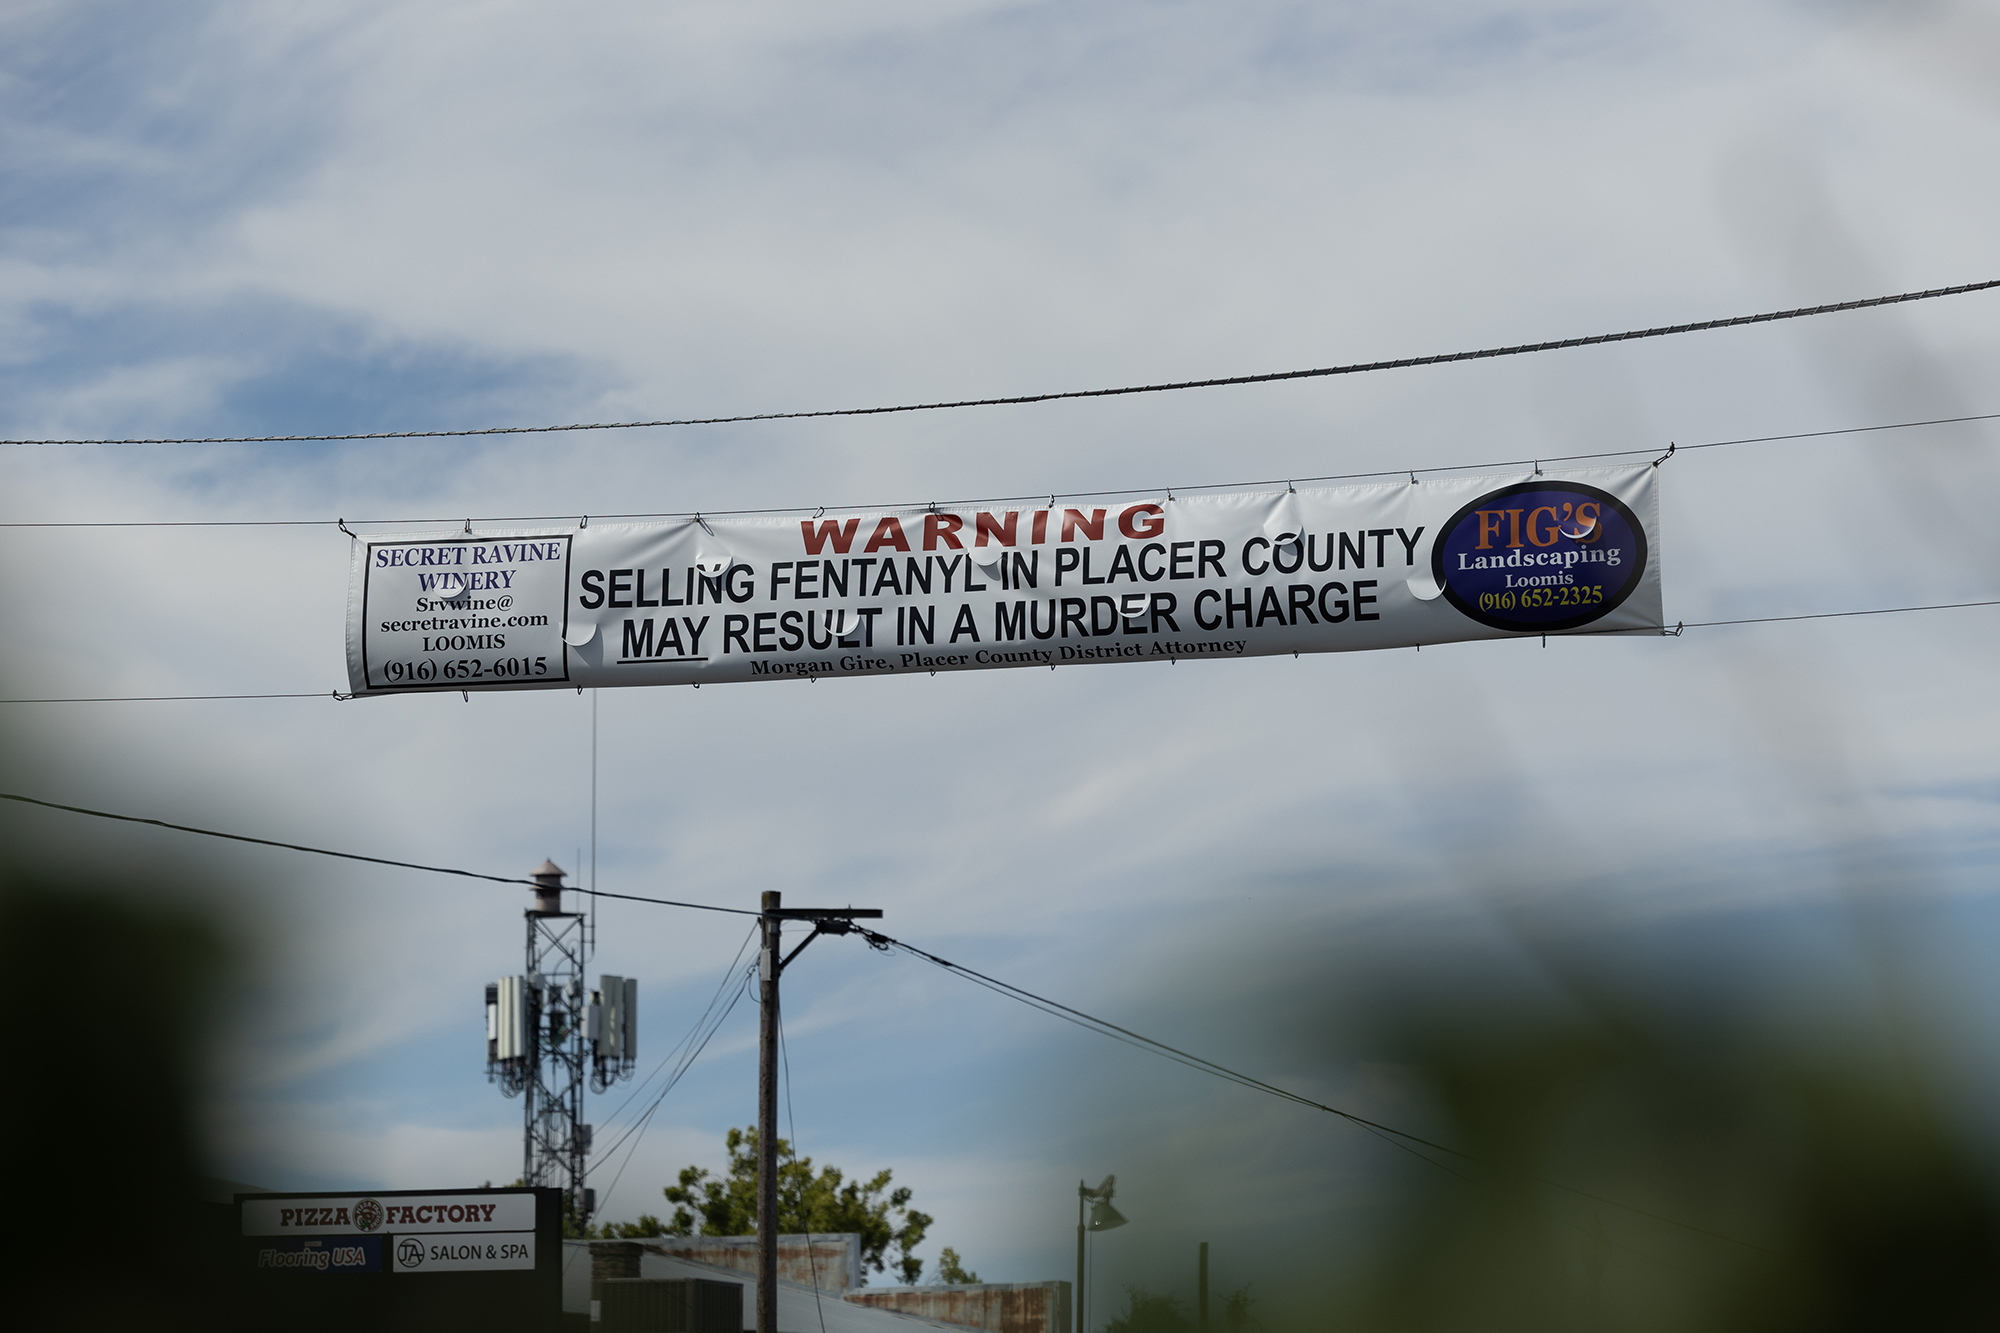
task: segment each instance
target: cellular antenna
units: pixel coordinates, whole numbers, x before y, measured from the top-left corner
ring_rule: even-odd
[[[586,1187],[586,1159],[592,1147],[592,1127],[584,1121],[584,1087],[600,1093],[633,1073],[636,1062],[637,980],[605,975],[598,990],[586,991],[585,973],[592,949],[585,913],[563,911],[566,871],[547,860],[531,874],[533,904],[525,910],[525,972],[486,986],[487,1074],[505,1096],[524,1098],[523,1184],[561,1188],[579,1227],[595,1213],[595,1190]]]

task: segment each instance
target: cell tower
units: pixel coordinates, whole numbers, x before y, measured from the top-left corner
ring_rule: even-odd
[[[600,1093],[633,1073],[636,1059],[636,980],[605,975],[598,990],[586,993],[585,972],[595,941],[592,923],[584,913],[562,911],[563,870],[547,860],[533,873],[535,904],[526,910],[525,973],[486,986],[487,1074],[506,1096],[524,1098],[524,1184],[563,1188],[579,1226],[595,1212],[595,1191],[584,1186],[593,1129],[583,1121],[585,1085]]]

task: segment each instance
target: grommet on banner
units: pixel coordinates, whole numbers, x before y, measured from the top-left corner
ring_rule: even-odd
[[[337,518],[337,527],[353,539],[358,540],[358,535],[348,528],[344,521],[344,518]]]
[[[1539,476],[1543,475],[1540,466],[1538,458],[1534,465],[1534,475]]]
[[[1414,485],[1418,485],[1418,479],[1413,469],[1410,473],[1410,484]]]
[[[1288,480],[1287,486],[1288,494],[1295,494],[1295,489],[1292,481]]]
[[[693,683],[693,688],[697,690],[701,687],[698,681]]]
[[[1046,507],[1052,511],[1054,505],[1055,495],[1051,493]]]
[[[1669,447],[1668,451],[1659,458],[1654,460],[1651,465],[1653,468],[1657,468],[1664,462],[1674,456],[1677,447],[1674,441],[1670,441]]]

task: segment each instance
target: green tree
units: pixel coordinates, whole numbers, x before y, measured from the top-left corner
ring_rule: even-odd
[[[637,1239],[657,1237],[671,1234],[667,1224],[655,1215],[643,1212],[635,1222],[606,1223],[588,1228],[585,1235],[593,1239]]]
[[[934,1219],[909,1207],[912,1191],[906,1187],[891,1189],[892,1172],[885,1168],[866,1180],[848,1180],[840,1168],[829,1165],[815,1173],[813,1159],[798,1157],[787,1140],[778,1140],[778,1229],[781,1234],[818,1233],[859,1233],[865,1281],[867,1269],[885,1272],[885,1256],[892,1244],[898,1250],[897,1271],[904,1283],[917,1283],[923,1262],[913,1255]],[[691,1165],[680,1171],[677,1184],[665,1187],[664,1196],[676,1206],[666,1232],[675,1235],[737,1236],[756,1233],[757,1134],[754,1128],[730,1128],[725,1139],[729,1163],[725,1174],[713,1177],[707,1169]]]
[[[1106,1326],[1105,1333],[1192,1333],[1193,1321],[1184,1302],[1172,1294],[1154,1295],[1142,1287],[1126,1286],[1127,1304],[1125,1313],[1112,1319]]]
[[[1251,1296],[1249,1283],[1229,1293],[1225,1300],[1225,1328],[1228,1333],[1252,1333],[1262,1327],[1262,1321],[1254,1312],[1255,1298]]]
[[[965,1268],[957,1251],[950,1247],[945,1247],[941,1252],[938,1262],[938,1269],[933,1281],[939,1284],[979,1284],[981,1280],[977,1273]]]

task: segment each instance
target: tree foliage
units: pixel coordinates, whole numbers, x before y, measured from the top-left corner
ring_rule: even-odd
[[[778,1227],[780,1234],[856,1233],[860,1236],[865,1285],[867,1269],[886,1271],[886,1254],[892,1245],[897,1249],[896,1270],[904,1283],[916,1283],[923,1263],[913,1255],[934,1219],[909,1207],[912,1191],[906,1187],[891,1188],[892,1171],[885,1168],[865,1180],[849,1180],[840,1168],[830,1165],[815,1171],[812,1157],[799,1158],[788,1141],[779,1139],[775,1148],[778,1161]],[[736,1236],[756,1233],[757,1134],[754,1128],[728,1130],[725,1142],[729,1158],[726,1172],[718,1176],[697,1165],[681,1169],[677,1184],[665,1187],[664,1196],[676,1206],[665,1232],[674,1235]]]
[[[1154,1294],[1139,1286],[1126,1286],[1126,1311],[1106,1324],[1105,1333],[1193,1333],[1194,1322],[1186,1305],[1180,1298],[1170,1294]]]
[[[671,1234],[668,1225],[655,1215],[643,1212],[635,1222],[608,1223],[587,1228],[586,1235],[594,1239],[638,1239],[658,1237]]]
[[[937,1272],[933,1279],[934,1284],[979,1284],[981,1280],[978,1274],[965,1268],[957,1251],[951,1247],[944,1247],[939,1256]]]
[[[1249,1283],[1229,1293],[1225,1300],[1224,1320],[1227,1333],[1251,1333],[1262,1328],[1262,1321],[1253,1310],[1258,1300],[1251,1296]]]

